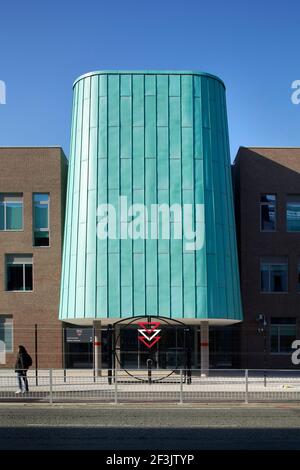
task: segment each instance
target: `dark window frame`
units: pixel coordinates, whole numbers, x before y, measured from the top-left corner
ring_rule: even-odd
[[[266,233],[265,232],[273,233],[277,231],[277,194],[273,193],[264,193],[260,194],[260,232]],[[274,208],[274,229],[264,229],[262,226],[262,220],[263,222],[262,215],[262,208],[266,206],[273,206]],[[262,201],[263,196],[272,196],[274,197],[274,201],[270,200],[271,201]]]
[[[49,248],[50,246],[50,192],[36,192],[32,194],[32,199],[33,221],[33,246],[36,248]],[[46,206],[47,204],[48,214],[47,212],[48,220],[48,226],[43,228],[36,228],[35,223],[35,205],[36,203],[41,204]],[[38,197],[39,195],[44,196],[48,196],[48,200],[47,201],[43,201],[41,202],[35,201],[35,197]],[[37,240],[48,240],[48,244],[38,243],[37,244]],[[47,238],[42,236],[38,237],[38,234],[42,235],[43,234],[48,234]]]
[[[10,254],[5,256],[5,292],[17,292],[21,293],[28,292],[34,292],[34,278],[33,259],[33,255]],[[10,281],[9,268],[13,269],[13,267],[21,269],[21,279],[20,284],[21,288],[13,289],[15,288],[9,288],[12,281]],[[14,257],[15,257],[16,261],[20,257],[20,262],[13,262],[9,259]],[[31,279],[29,283],[27,283],[26,279],[28,275],[28,270],[30,273],[30,277]],[[25,257],[31,258],[31,262],[27,261],[22,261],[22,258],[27,258]],[[30,285],[31,288],[26,288],[27,285]]]

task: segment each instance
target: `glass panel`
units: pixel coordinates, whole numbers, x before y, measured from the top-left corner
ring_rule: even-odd
[[[280,326],[280,352],[291,352],[292,350],[291,346],[293,341],[296,339],[296,327],[291,325],[284,325]]]
[[[21,193],[11,193],[13,194],[7,193],[1,193],[0,196],[0,202],[10,203],[11,202],[15,202],[22,203],[23,201],[23,194]]]
[[[269,281],[269,266],[267,265],[261,265],[261,291],[263,292],[267,292],[270,290]]]
[[[276,326],[271,326],[271,333],[270,331],[271,339],[271,351],[272,353],[276,353],[279,352],[278,349],[278,327]]]
[[[264,231],[275,231],[276,227],[276,218],[275,205],[271,204],[262,204],[261,207],[261,230]]]
[[[290,231],[300,231],[300,202],[288,202],[287,205],[286,215],[287,221],[287,230]]]
[[[286,292],[287,290],[287,265],[271,265],[270,267],[271,273],[270,271],[271,291],[274,292]]]
[[[23,279],[23,266],[22,264],[18,265],[16,264],[14,265],[8,265],[7,268],[7,290],[10,291],[20,291],[24,290]]]
[[[296,318],[288,317],[272,317],[271,320],[271,324],[274,325],[278,326],[279,325],[296,325]]]
[[[4,340],[6,347],[6,351],[11,352],[13,351],[13,327],[12,322],[6,322],[4,326]]]
[[[6,348],[6,352],[12,352],[12,345],[13,347],[12,338],[12,322],[10,321],[7,322],[6,320],[2,318],[2,320],[0,317],[0,340],[4,342]]]
[[[10,255],[6,255],[7,264],[10,265],[33,264],[31,263],[33,262],[32,255],[26,254],[12,254]]]
[[[4,230],[4,207],[3,203],[0,203],[0,230]]]
[[[275,203],[276,201],[276,195],[272,194],[262,194],[261,197],[261,202],[271,202]]]
[[[34,211],[34,221],[35,229],[48,229],[48,205],[40,204],[35,204]]]
[[[32,291],[33,289],[33,272],[32,265],[25,265],[25,290],[28,291]]]
[[[22,210],[22,203],[15,203],[9,202],[11,203],[6,203],[6,225],[5,229],[8,230],[20,230],[23,228],[22,217],[23,217]]]
[[[49,232],[47,231],[38,231],[34,232],[34,246],[49,246]]]
[[[12,352],[13,348],[12,339],[12,321],[7,321],[7,319],[5,318],[0,318],[0,340],[5,342],[6,353],[7,352]]]
[[[35,203],[44,202],[44,203],[49,201],[49,194],[43,194],[37,193],[33,195],[33,199]]]

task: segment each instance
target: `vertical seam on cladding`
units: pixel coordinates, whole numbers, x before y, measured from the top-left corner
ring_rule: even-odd
[[[171,198],[170,189],[170,133],[170,76],[168,73],[167,78],[167,92],[168,120],[168,124],[167,128],[168,134],[168,150],[167,154],[168,158],[168,203],[170,208],[170,196]],[[168,244],[169,244],[168,256],[169,266],[168,265],[169,273],[169,310],[170,318],[172,318],[172,304],[173,306],[172,297],[172,264],[171,259],[172,261],[171,244],[171,237],[169,236]],[[169,221],[169,233],[171,236],[171,228],[172,227],[171,220],[171,214],[170,212]]]
[[[78,243],[79,223],[80,203],[79,205],[80,199],[80,183],[81,177],[82,155],[82,142],[83,138],[82,125],[83,124],[84,94],[85,81],[84,80],[82,85],[81,102],[81,121],[80,142],[80,157],[79,174],[78,195],[78,205],[77,212],[78,210],[77,225],[76,254],[76,262],[75,283],[75,296],[74,303],[75,301],[74,312],[74,318],[78,317],[77,316],[77,280],[78,258]]]
[[[96,98],[97,114],[97,128],[96,149],[95,153],[96,161],[96,166],[95,170],[96,174],[95,176],[96,184],[96,191],[95,195],[96,213],[95,215],[96,219],[96,231],[95,235],[96,239],[95,244],[95,281],[94,279],[95,285],[95,296],[94,303],[95,313],[95,317],[98,318],[97,298],[98,298],[97,278],[98,264],[98,255],[97,232],[97,218],[98,196],[98,160],[99,138],[99,101],[100,85],[99,74],[97,77]]]
[[[156,169],[156,187],[155,185],[156,193],[156,209],[158,206],[158,125],[157,127],[158,121],[158,98],[157,79],[157,75],[155,75],[155,114],[156,118],[155,127],[155,135],[156,143],[155,147],[156,151],[156,157],[155,161]],[[159,315],[159,254],[158,249],[159,241],[158,243],[159,230],[159,226],[158,213],[157,211],[156,222],[157,226],[156,227],[156,237],[157,235],[156,242],[156,315]],[[150,226],[150,230],[152,230],[152,225],[153,221],[151,220]]]
[[[144,185],[143,196],[144,208],[146,203],[146,90],[145,86],[146,86],[145,74],[143,74],[143,98],[144,104],[143,111],[144,117],[143,122],[144,126],[143,139],[143,158],[144,162],[143,169],[143,181]],[[143,241],[144,247],[143,259],[144,275],[144,314],[147,315],[147,275],[146,264],[147,258],[146,241],[145,236]],[[144,223],[145,225],[146,210],[144,213]]]
[[[74,195],[75,166],[75,153],[77,145],[77,125],[74,130],[74,123],[78,124],[77,123],[78,105],[78,86],[76,89],[74,96],[75,101],[73,107],[74,107],[73,111],[72,126],[72,137],[71,137],[73,141],[71,151],[72,161],[70,162],[72,165],[72,184],[68,185],[68,206],[70,205],[70,208],[68,207],[67,218],[68,216],[68,222],[71,224],[72,220],[73,208],[74,198],[73,193]],[[67,304],[68,311],[69,309],[70,278],[71,256],[71,226],[68,228],[70,242],[69,245],[69,260],[68,281]],[[64,264],[64,275],[63,279],[65,279],[65,271],[66,267]],[[67,230],[68,223],[66,223],[65,225]],[[66,239],[66,235],[64,238],[64,244]],[[64,263],[66,263],[65,256],[64,257]],[[70,183],[71,181],[71,173],[70,175]],[[72,188],[72,196],[70,195]],[[68,319],[68,312],[67,317]]]
[[[195,135],[196,131],[195,124],[195,76],[192,76],[192,123],[193,127],[192,141],[193,149],[192,147],[193,163],[193,190],[194,188],[193,196],[194,208],[195,206],[194,216],[195,230],[196,228],[196,206],[197,202],[196,197],[196,170],[195,147]],[[195,318],[198,318],[198,296],[197,291],[198,287],[197,280],[197,275],[198,271],[197,266],[197,253],[195,253],[194,260],[195,282],[195,294],[194,292],[195,300]]]
[[[109,202],[109,193],[108,189],[109,183],[109,166],[108,162],[109,158],[109,131],[108,120],[109,118],[108,113],[109,109],[108,105],[109,91],[109,75],[107,75],[106,84],[106,204],[110,203]],[[109,257],[108,253],[109,241],[107,236],[106,241],[106,306],[107,318],[110,318],[109,299],[109,293],[110,289],[109,282]]]
[[[121,100],[121,76],[119,73],[118,78],[118,207],[118,216],[119,214],[118,221],[118,228],[119,238],[118,243],[119,247],[118,252],[119,260],[119,271],[118,275],[119,289],[119,315],[121,319],[122,317],[123,302],[122,297],[122,281],[121,276],[122,278],[121,263],[121,239],[120,235],[121,225],[120,201],[121,185]]]
[[[183,240],[183,219],[184,215],[183,206],[183,170],[182,147],[182,95],[183,97],[182,90],[182,77],[183,76],[179,75],[179,84],[180,82],[179,91],[180,95],[179,100],[179,114],[180,136],[180,141],[179,145],[180,149],[180,181],[181,215],[181,314],[183,319],[185,317],[184,312],[184,262],[183,245],[184,247]]]
[[[191,108],[192,123],[191,121],[192,127],[192,150],[191,154],[192,160],[192,188],[193,194],[192,199],[194,208],[193,213],[193,229],[195,230],[195,234],[197,233],[196,210],[195,182],[195,169],[194,146],[194,134],[195,130],[194,121],[194,78],[192,75],[191,79],[191,104],[192,110]],[[194,318],[197,318],[197,298],[196,290],[197,292],[196,273],[196,264],[197,254],[195,249],[193,256],[194,266],[194,293],[193,298],[194,296]],[[195,239],[195,244],[197,241]]]
[[[231,249],[231,241],[230,226],[229,222],[230,212],[229,201],[230,193],[228,184],[227,163],[225,159],[228,157],[227,152],[227,148],[226,148],[228,144],[226,136],[227,130],[226,121],[223,110],[223,99],[222,102],[222,112],[223,130],[225,139],[223,139],[224,165],[225,180],[226,196],[227,219],[228,229],[229,253]],[[231,280],[228,282],[234,282],[233,278],[232,261],[231,257],[227,260],[228,257],[226,252],[225,260],[228,264],[230,269],[231,275]],[[227,297],[226,313],[226,317],[228,317],[228,313],[230,306],[230,302]],[[232,302],[234,306],[234,293],[232,296]]]
[[[130,75],[131,103],[131,110],[130,108],[131,116],[131,205],[133,205],[133,144],[133,90],[133,75]],[[135,314],[134,307],[134,248],[133,237],[131,237],[131,310],[133,318]],[[128,237],[128,232],[127,235]]]
[[[89,101],[88,124],[88,132],[87,149],[88,153],[87,164],[87,171],[86,175],[87,181],[86,180],[87,185],[86,190],[87,195],[86,204],[86,211],[85,234],[85,246],[84,269],[84,287],[85,285],[84,294],[84,318],[86,318],[87,308],[86,304],[87,294],[87,262],[88,254],[87,250],[88,244],[88,220],[89,198],[89,173],[91,153],[90,150],[90,136],[91,128],[90,130],[91,114],[91,97],[92,81],[90,77]]]

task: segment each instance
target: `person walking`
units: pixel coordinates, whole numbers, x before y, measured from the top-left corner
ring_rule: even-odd
[[[16,361],[15,367],[15,371],[17,374],[17,376],[19,388],[16,392],[16,394],[24,393],[29,391],[27,375],[27,372],[29,368],[32,364],[32,360],[30,356],[23,345],[19,345],[18,351],[18,355]]]

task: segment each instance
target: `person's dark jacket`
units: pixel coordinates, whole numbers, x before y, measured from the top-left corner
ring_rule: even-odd
[[[15,365],[15,372],[21,372],[25,370],[28,370],[29,366],[28,354],[24,353],[18,353],[17,359]]]

